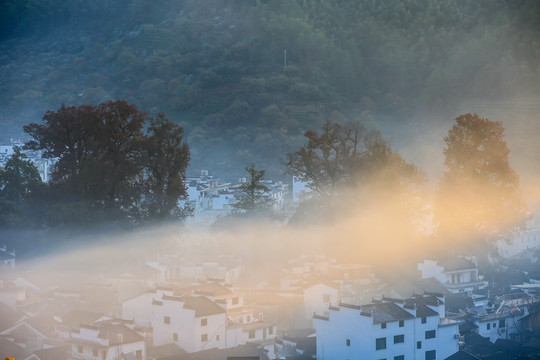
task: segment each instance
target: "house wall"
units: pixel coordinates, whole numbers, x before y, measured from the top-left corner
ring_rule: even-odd
[[[230,348],[235,347],[246,343],[243,343],[242,327],[240,326],[230,326],[226,328],[226,348]]]
[[[440,282],[440,283],[444,284],[446,280],[445,274],[443,273],[444,269],[442,266],[438,265],[436,261],[432,260],[424,260],[424,262],[418,264],[418,270],[421,271],[422,279],[434,278]]]
[[[254,342],[274,339],[276,338],[277,326],[273,325],[267,327],[255,329],[251,331],[242,331],[242,344],[245,344],[249,342]]]
[[[71,351],[72,349],[72,356],[77,359],[94,360],[122,360],[122,354],[127,354],[131,353],[136,355],[139,350],[141,355],[139,359],[146,359],[146,349],[144,341],[139,341],[135,342],[121,344],[107,348],[105,348],[91,344],[72,344]],[[97,349],[97,356],[94,355],[94,349]],[[81,347],[82,352],[79,352],[79,345]],[[103,352],[105,352],[105,357],[103,357]],[[88,341],[93,341],[89,339]]]
[[[437,359],[445,359],[455,353],[459,350],[459,346],[457,337],[459,336],[459,329],[457,323],[456,325],[444,326],[439,327],[437,337],[437,343],[436,347],[437,353]]]
[[[164,290],[158,290],[155,292],[151,292],[147,293],[126,301],[122,303],[122,319],[132,320],[139,326],[147,327],[151,326],[152,320],[152,300],[161,298],[163,294],[172,295],[172,291]]]
[[[439,316],[426,317],[426,322],[422,325],[422,318],[417,318],[404,321],[403,327],[399,327],[399,321],[386,323],[386,328],[382,328],[381,324],[372,324],[372,317],[360,315],[359,310],[340,307],[340,311],[330,310],[328,321],[316,318],[313,322],[317,333],[317,359],[331,360],[336,359],[392,359],[396,356],[404,355],[405,359],[424,359],[427,351],[436,350],[436,359],[443,359],[458,351],[458,340],[455,336],[458,332],[458,323],[446,326],[439,326]],[[386,349],[376,350],[376,342],[377,338],[386,338]],[[395,335],[404,335],[404,343],[393,344]],[[436,337],[426,340],[426,331],[435,330]],[[347,339],[351,340],[347,346]],[[420,342],[420,348],[416,345]]]
[[[477,321],[478,329],[478,334],[489,339],[493,343],[495,343],[497,339],[512,339],[519,334],[518,328],[521,324],[521,320],[516,318],[506,317],[504,320],[504,325],[501,329],[500,319],[495,319],[487,321]],[[489,323],[489,329],[487,328]]]
[[[312,319],[314,313],[320,315],[324,315],[328,313],[328,308],[330,304],[337,305],[339,300],[338,295],[338,289],[324,284],[318,284],[305,289],[304,290],[304,311],[306,319]]]
[[[366,340],[366,334],[369,334],[372,328],[372,319],[359,315],[358,310],[343,308],[338,311],[330,311],[330,321],[313,318],[313,326],[316,330],[317,338],[317,360],[335,360],[364,358],[367,359],[375,359],[375,345],[371,346],[371,342]],[[350,346],[346,346],[346,339],[350,339]],[[384,356],[379,357],[384,359]]]
[[[224,313],[201,317],[195,317],[195,311],[191,309],[185,309],[181,301],[163,301],[163,305],[152,305],[152,314],[153,340],[155,346],[170,344],[175,344],[182,348],[187,352],[194,352],[212,348],[224,349],[226,345],[226,313]],[[205,318],[207,322],[206,326],[201,325],[201,319]],[[170,318],[170,324],[166,324],[164,319],[166,316]],[[202,335],[207,334],[207,340],[203,342]],[[178,334],[175,342],[174,334]]]

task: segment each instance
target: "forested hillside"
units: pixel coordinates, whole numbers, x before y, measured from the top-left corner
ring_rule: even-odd
[[[39,121],[47,110],[56,110],[62,105],[97,104],[106,100],[123,99],[153,114],[161,111],[184,127],[192,154],[192,169],[206,167],[222,174],[237,174],[254,161],[272,177],[283,175],[283,158],[303,142],[303,131],[319,127],[326,117],[338,122],[348,118],[388,118],[400,122],[420,111],[443,111],[471,99],[494,100],[520,96],[537,96],[540,92],[540,3],[535,0],[508,1],[498,0],[315,1],[175,0],[46,0],[3,1],[0,10],[0,119],[3,129],[0,142],[21,136],[23,124]]]

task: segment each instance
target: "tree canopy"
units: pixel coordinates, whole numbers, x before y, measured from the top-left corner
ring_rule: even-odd
[[[446,170],[440,183],[435,210],[436,218],[438,222],[438,235],[447,241],[468,240],[472,248],[488,244],[501,239],[510,241],[517,230],[523,228],[528,213],[521,196],[518,176],[511,167],[509,161],[509,150],[504,138],[504,128],[502,123],[468,113],[456,118],[456,122],[444,139],[446,146],[444,150]]]
[[[183,128],[169,121],[163,113],[154,118],[122,100],[105,102],[96,106],[89,105],[62,107],[57,112],[49,111],[43,116],[44,124],[30,123],[23,128],[33,139],[24,146],[29,149],[43,150],[45,157],[55,158],[50,185],[57,198],[57,203],[49,214],[59,218],[68,217],[59,222],[69,222],[69,215],[74,217],[72,202],[78,203],[82,211],[95,214],[106,213],[109,218],[137,220],[147,219],[183,217],[182,209],[178,209],[178,198],[186,193],[183,182],[190,157],[188,147],[183,140]],[[148,135],[142,130],[148,121]]]
[[[361,192],[365,194],[365,189],[372,193],[383,194],[392,194],[401,193],[412,186],[416,186],[424,181],[424,175],[413,165],[408,163],[396,152],[388,144],[377,131],[367,129],[358,121],[343,125],[328,120],[323,126],[320,134],[313,130],[308,130],[304,135],[308,142],[294,153],[289,153],[286,168],[289,174],[304,182],[316,194],[310,199],[320,207],[329,209],[328,214],[335,216],[345,200],[350,200],[351,192],[357,195]]]
[[[255,156],[271,178],[283,175],[279,159],[303,144],[302,134],[309,128],[319,128],[335,112],[352,119],[358,112],[367,111],[380,118],[401,122],[424,109],[451,110],[464,101],[525,97],[536,99],[540,90],[539,2],[535,0],[509,1],[496,0],[352,1],[333,1],[275,0],[271,1],[203,0],[78,0],[8,0],[0,3],[0,45],[3,56],[0,65],[0,106],[5,124],[0,140],[19,136],[20,126],[61,105],[99,104],[108,99],[124,99],[156,115],[158,109],[183,126],[192,146],[193,164],[199,168],[208,167],[228,176],[239,173]],[[213,157],[204,156],[211,150]]]

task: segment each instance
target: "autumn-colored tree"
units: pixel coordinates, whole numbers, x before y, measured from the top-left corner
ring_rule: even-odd
[[[288,154],[287,172],[302,181],[306,182],[308,187],[329,203],[333,203],[340,193],[347,188],[354,187],[366,182],[373,177],[385,172],[384,182],[390,187],[396,184],[420,181],[424,177],[414,165],[406,163],[400,155],[391,149],[390,145],[385,141],[377,131],[367,129],[359,122],[342,125],[335,122],[327,121],[323,126],[320,134],[312,130],[306,132],[307,143],[296,152]]]
[[[352,200],[351,196],[355,196],[360,203],[358,197],[369,198],[388,196],[398,197],[405,192],[409,191],[411,187],[423,182],[424,176],[414,165],[408,163],[397,153],[388,144],[377,131],[367,129],[359,121],[343,125],[328,120],[323,126],[320,134],[312,130],[306,132],[307,143],[296,152],[288,154],[287,172],[301,181],[305,182],[314,195],[309,199],[311,209],[316,208],[320,210],[319,216],[329,220],[345,209],[345,202]]]
[[[511,240],[516,231],[522,228],[528,216],[528,212],[523,202],[519,185],[519,177],[510,166],[508,157],[510,152],[504,139],[504,128],[502,123],[468,113],[456,118],[456,122],[444,139],[446,146],[444,150],[446,170],[440,183],[435,210],[439,237],[447,243],[470,245],[471,251],[478,251],[483,245],[490,244],[499,239]]]

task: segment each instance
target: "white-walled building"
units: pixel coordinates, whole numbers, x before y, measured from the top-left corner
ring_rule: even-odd
[[[151,322],[153,330],[153,341],[155,346],[170,344],[175,344],[188,352],[195,352],[213,348],[223,349],[227,347],[226,337],[227,317],[225,308],[203,296],[174,296],[162,295],[161,299],[155,299],[152,303],[152,315]]]
[[[305,286],[303,290],[304,306],[304,310],[306,319],[311,319],[315,313],[327,316],[329,307],[332,304],[337,305],[339,298],[339,286],[329,282],[315,282]]]
[[[123,324],[97,323],[93,325],[81,325],[78,329],[71,331],[70,341],[72,348],[72,356],[74,359],[87,360],[119,360],[125,358],[130,354],[138,360],[146,359],[146,348],[143,336]]]
[[[467,293],[471,295],[473,290],[482,289],[488,284],[479,278],[477,265],[474,260],[472,261],[462,257],[457,257],[444,261],[426,260],[418,265],[418,269],[421,273],[422,279],[434,278],[446,288],[451,293]]]
[[[458,351],[458,323],[444,318],[445,308],[442,295],[425,293],[406,300],[400,300],[384,298],[367,305],[351,305],[342,303],[337,306],[330,307],[328,316],[314,315],[314,325],[317,335],[317,359],[321,360],[346,359],[392,359],[396,360],[417,359],[435,360],[444,359]]]
[[[152,305],[153,299],[161,298],[164,295],[173,295],[173,290],[159,288],[158,289],[142,294],[127,300],[122,303],[122,318],[128,320],[132,320],[136,325],[144,327],[150,327],[152,322]]]

